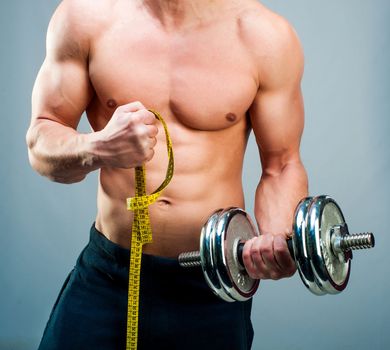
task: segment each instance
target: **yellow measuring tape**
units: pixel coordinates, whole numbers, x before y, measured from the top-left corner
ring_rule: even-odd
[[[135,197],[127,198],[127,209],[134,212],[134,218],[132,228],[130,259],[128,297],[127,329],[126,350],[137,350],[138,334],[139,300],[140,279],[142,250],[143,245],[152,242],[152,234],[149,216],[148,207],[157,200],[161,193],[169,183],[173,175],[174,169],[174,163],[172,145],[166,123],[158,112],[150,110],[162,124],[165,132],[168,155],[168,166],[165,179],[158,189],[148,196],[146,193],[146,184],[145,178],[146,174],[145,167],[136,167],[135,172]]]

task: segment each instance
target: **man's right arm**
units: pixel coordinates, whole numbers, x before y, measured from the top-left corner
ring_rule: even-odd
[[[37,77],[32,94],[32,121],[26,136],[31,165],[36,171],[54,181],[64,183],[72,183],[82,181],[88,173],[103,166],[129,168],[139,165],[152,158],[157,130],[154,117],[139,101],[118,108],[103,131],[81,134],[76,130],[82,114],[92,99],[94,92],[89,79],[88,70],[88,59],[92,28],[82,19],[83,15],[75,0],[67,0],[62,2],[51,20],[48,31],[46,57]]]

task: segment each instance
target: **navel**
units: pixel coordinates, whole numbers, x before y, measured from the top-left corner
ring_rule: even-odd
[[[106,104],[107,104],[107,107],[112,108],[116,108],[117,106],[117,102],[113,99],[109,99]]]
[[[224,117],[230,122],[235,122],[237,120],[237,116],[233,113],[229,113]]]
[[[160,207],[169,207],[171,204],[171,202],[167,200],[163,199],[159,199],[158,198],[157,203]]]

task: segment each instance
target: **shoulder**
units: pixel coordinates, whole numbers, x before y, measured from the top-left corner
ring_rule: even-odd
[[[90,42],[100,33],[109,19],[110,10],[115,4],[116,0],[62,0],[50,20],[47,37],[48,50],[54,50],[61,53],[76,55],[88,54],[89,46]]]
[[[267,8],[256,1],[254,1],[241,12],[238,17],[237,21],[240,35],[245,44],[250,47],[256,53],[263,53],[274,54],[287,48],[300,48],[300,44],[299,39],[293,27],[286,19]]]
[[[91,20],[100,20],[109,15],[109,10],[114,8],[118,0],[62,0],[58,6],[55,13],[53,17],[61,15],[66,16],[68,19],[83,22],[87,22]]]
[[[270,10],[256,1],[251,6],[241,13],[238,19],[238,23],[240,36],[244,44],[254,59],[258,67],[261,76],[265,77],[269,74],[273,74],[273,76],[282,75],[289,72],[299,76],[303,73],[303,50],[297,34],[294,28],[286,19]]]

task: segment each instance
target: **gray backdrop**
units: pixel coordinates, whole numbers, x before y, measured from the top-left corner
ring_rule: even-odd
[[[390,349],[390,305],[387,295],[390,285],[386,249],[390,241],[385,223],[388,219],[390,191],[389,181],[390,155],[389,87],[390,37],[389,33],[390,3],[386,0],[329,0],[297,0],[293,1],[269,0],[264,3],[290,20],[296,28],[305,49],[306,69],[303,85],[306,109],[306,127],[302,145],[303,159],[309,175],[311,194],[329,193],[339,202],[352,230],[371,230],[376,233],[377,245],[374,251],[355,253],[349,287],[341,296],[314,297],[304,288],[298,276],[282,281],[264,281],[254,300],[253,318],[255,333],[254,349]],[[34,173],[29,167],[24,139],[30,116],[30,96],[33,82],[43,59],[46,27],[58,0],[19,0],[0,3],[1,48],[0,83],[1,122],[0,135],[1,178],[0,187],[0,349],[34,349],[37,345],[53,303],[65,277],[88,238],[88,230],[95,214],[95,192],[97,176],[93,173],[83,183],[69,186],[52,183]],[[253,213],[254,191],[260,172],[257,150],[252,138],[248,148],[244,175],[247,209]],[[84,121],[82,130],[88,130]]]

